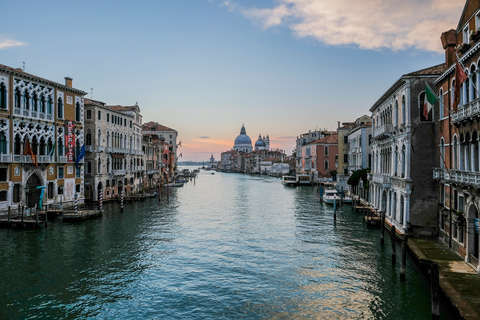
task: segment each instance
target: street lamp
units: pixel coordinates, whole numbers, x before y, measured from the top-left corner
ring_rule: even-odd
[[[26,201],[26,206],[28,209],[29,204],[28,203],[28,198],[29,192],[30,190],[28,184],[26,187],[25,185],[24,191],[25,189]]]

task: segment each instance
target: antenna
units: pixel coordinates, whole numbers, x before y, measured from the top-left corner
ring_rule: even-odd
[[[91,98],[93,101],[93,88],[91,88]]]
[[[22,61],[23,67],[22,68],[25,73],[25,63],[26,62]]]

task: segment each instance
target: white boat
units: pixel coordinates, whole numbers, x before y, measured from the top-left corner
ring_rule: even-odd
[[[328,204],[334,204],[335,202],[339,203],[341,199],[336,190],[334,189],[327,189],[323,195],[323,201]]]
[[[295,186],[297,185],[297,181],[295,176],[283,176],[282,179],[282,184],[283,184],[287,186]]]
[[[343,203],[352,204],[353,202],[353,198],[346,194],[345,194],[343,198],[342,197],[342,201]]]

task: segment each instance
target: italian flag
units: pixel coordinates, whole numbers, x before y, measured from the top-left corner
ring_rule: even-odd
[[[425,119],[428,119],[430,110],[431,110],[438,99],[434,92],[433,91],[428,85],[426,82],[426,84],[425,93],[426,97],[423,110],[423,115]]]

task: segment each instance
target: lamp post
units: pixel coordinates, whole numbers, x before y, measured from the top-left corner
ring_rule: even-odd
[[[28,184],[26,187],[25,185],[24,191],[25,189],[26,201],[26,206],[28,209],[29,204],[28,203],[28,198],[29,192],[30,190]]]

